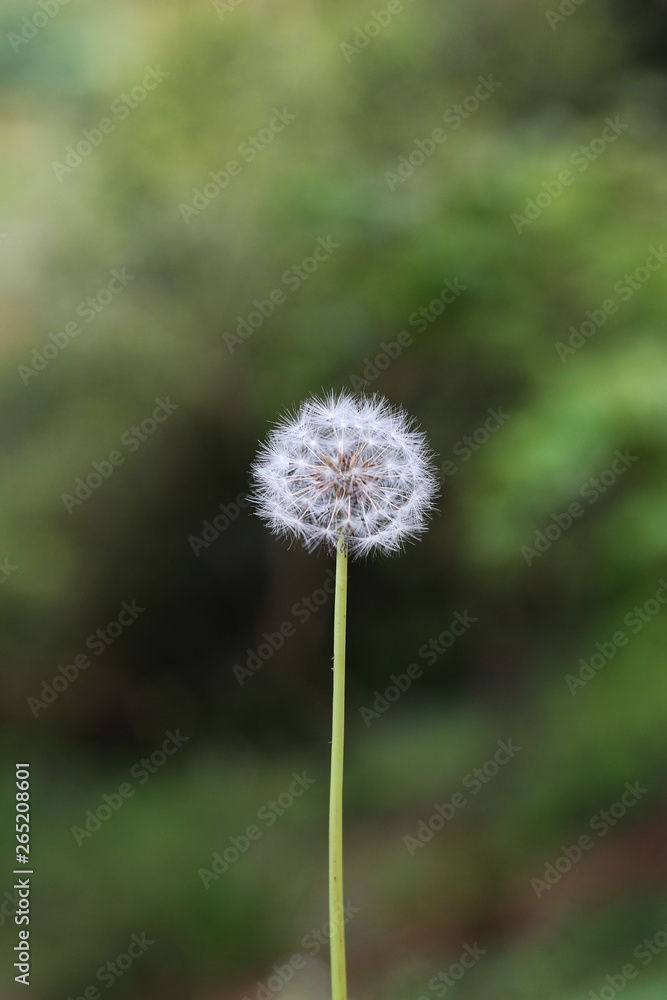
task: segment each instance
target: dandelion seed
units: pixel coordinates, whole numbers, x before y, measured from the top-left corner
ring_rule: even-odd
[[[334,552],[342,535],[348,552],[352,557],[396,553],[425,530],[437,494],[438,480],[429,446],[406,413],[379,397],[354,396],[346,391],[304,401],[295,414],[283,417],[271,432],[252,466],[254,488],[252,496],[259,514],[276,534],[300,541],[310,552],[320,546]]]

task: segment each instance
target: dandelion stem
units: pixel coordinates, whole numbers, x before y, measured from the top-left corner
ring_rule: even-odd
[[[341,533],[337,548],[334,618],[333,697],[329,827],[329,903],[332,1000],[347,1000],[344,923],[343,871],[342,864],[342,808],[344,732],[345,653],[347,581],[347,548],[345,536]]]

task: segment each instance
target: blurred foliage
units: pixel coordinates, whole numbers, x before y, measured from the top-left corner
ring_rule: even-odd
[[[145,930],[157,943],[112,987],[119,998],[248,998],[326,917],[326,850],[331,606],[319,609],[240,687],[233,671],[324,582],[330,563],[281,546],[237,502],[256,446],[275,415],[320,388],[366,385],[416,414],[444,466],[441,511],[424,541],[399,560],[355,565],[351,577],[346,795],[346,888],[356,907],[348,937],[351,994],[360,999],[436,996],[428,982],[477,940],[489,952],[456,989],[461,997],[571,999],[600,990],[667,921],[665,898],[665,611],[648,612],[635,632],[626,618],[653,598],[666,574],[667,268],[639,272],[665,234],[665,6],[588,0],[550,25],[562,4],[473,0],[433,8],[406,2],[378,33],[358,34],[372,14],[350,3],[180,2],[64,5],[30,40],[10,41],[41,8],[11,2],[2,8],[2,277],[0,556],[16,567],[2,585],[4,810],[17,757],[32,760],[35,858],[33,983],[39,997],[80,997],[101,966]],[[304,768],[317,782],[230,871],[205,890],[197,872]],[[190,738],[186,748],[80,847],[70,830],[178,725]],[[510,736],[522,752],[413,858],[403,840]],[[649,791],[601,843],[539,899],[529,884],[636,780]],[[49,705],[32,712],[29,704],[132,599],[146,611]],[[286,1000],[328,996],[325,947],[279,994]],[[424,667],[423,677],[367,727],[360,715],[411,661]],[[418,651],[466,609],[478,620],[447,654],[428,666]],[[658,1000],[667,985],[666,957],[658,954],[626,992],[637,1000]],[[566,681],[622,628],[630,638],[584,686],[570,690]],[[62,501],[117,449],[125,460],[78,506]],[[181,209],[235,158],[242,170],[195,215]],[[240,344],[229,339],[275,288],[287,298]],[[268,127],[277,110],[295,116],[250,162],[239,146]],[[387,180],[439,127],[448,137],[400,182]],[[320,240],[341,244],[312,274],[287,281]],[[131,432],[167,397],[179,408],[141,442]],[[82,331],[29,377],[24,370],[73,321]],[[440,314],[416,321],[449,280],[466,287]],[[222,506],[238,514],[207,546],[192,546]],[[637,459],[607,487],[589,486],[625,450]],[[56,166],[96,128],[100,142],[71,170]],[[457,104],[471,109],[480,77],[501,84],[454,128]],[[143,100],[124,101],[151,68],[168,74]],[[10,956],[16,930],[7,918],[0,927],[3,960]],[[558,538],[554,527],[576,501],[584,510]],[[413,338],[385,367],[386,350],[403,330]],[[8,806],[0,843],[8,859],[14,832]],[[511,415],[497,432],[483,431],[491,410]],[[524,557],[540,532],[553,541],[544,552]],[[129,282],[106,302],[113,270]],[[626,126],[599,148],[609,118]],[[101,308],[91,323],[82,319],[91,295]],[[604,315],[593,335],[572,334]],[[555,197],[563,169],[574,179]]]

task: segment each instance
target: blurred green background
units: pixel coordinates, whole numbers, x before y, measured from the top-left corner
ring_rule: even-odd
[[[350,996],[362,1000],[414,1000],[449,995],[478,1000],[664,997],[667,986],[665,675],[667,367],[665,233],[665,3],[452,1],[448,3],[237,2],[8,3],[0,11],[2,344],[0,356],[3,712],[0,941],[4,998],[26,995],[14,979],[14,763],[28,759],[32,773],[32,996],[45,1000],[112,995],[120,1000],[317,1000],[328,996],[326,856],[332,602],[324,589],[332,563],[278,543],[245,506],[249,465],[270,420],[314,391],[364,387],[408,408],[428,435],[442,471],[441,507],[426,537],[400,559],[354,564],[350,576],[345,842]],[[441,656],[428,650],[458,614],[476,619]],[[413,664],[422,672],[396,700],[391,678]],[[439,813],[457,792],[467,801],[446,824]],[[522,748],[502,765],[493,762],[500,740]],[[465,947],[485,952],[457,982]],[[314,780],[297,798],[293,774]]]

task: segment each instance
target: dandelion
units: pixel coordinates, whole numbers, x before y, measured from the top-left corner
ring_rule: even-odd
[[[431,452],[425,438],[405,412],[377,396],[356,396],[344,391],[306,400],[295,412],[280,419],[260,449],[252,468],[255,511],[276,534],[302,543],[309,552],[321,548],[336,554],[336,578],[334,612],[334,661],[332,741],[329,829],[329,906],[331,933],[332,1000],[346,1000],[346,984],[342,870],[342,792],[343,772],[345,633],[348,557],[364,557],[374,554],[396,554],[425,530],[437,495],[438,479]]]
[[[301,541],[309,551],[321,546],[335,552],[342,537],[350,557],[394,553],[425,530],[438,482],[423,434],[415,430],[409,417],[402,410],[394,409],[384,399],[359,397],[343,392],[337,396],[332,393],[323,400],[312,398],[303,403],[294,416],[286,416],[279,422],[260,451],[253,467],[257,511],[275,533]]]

